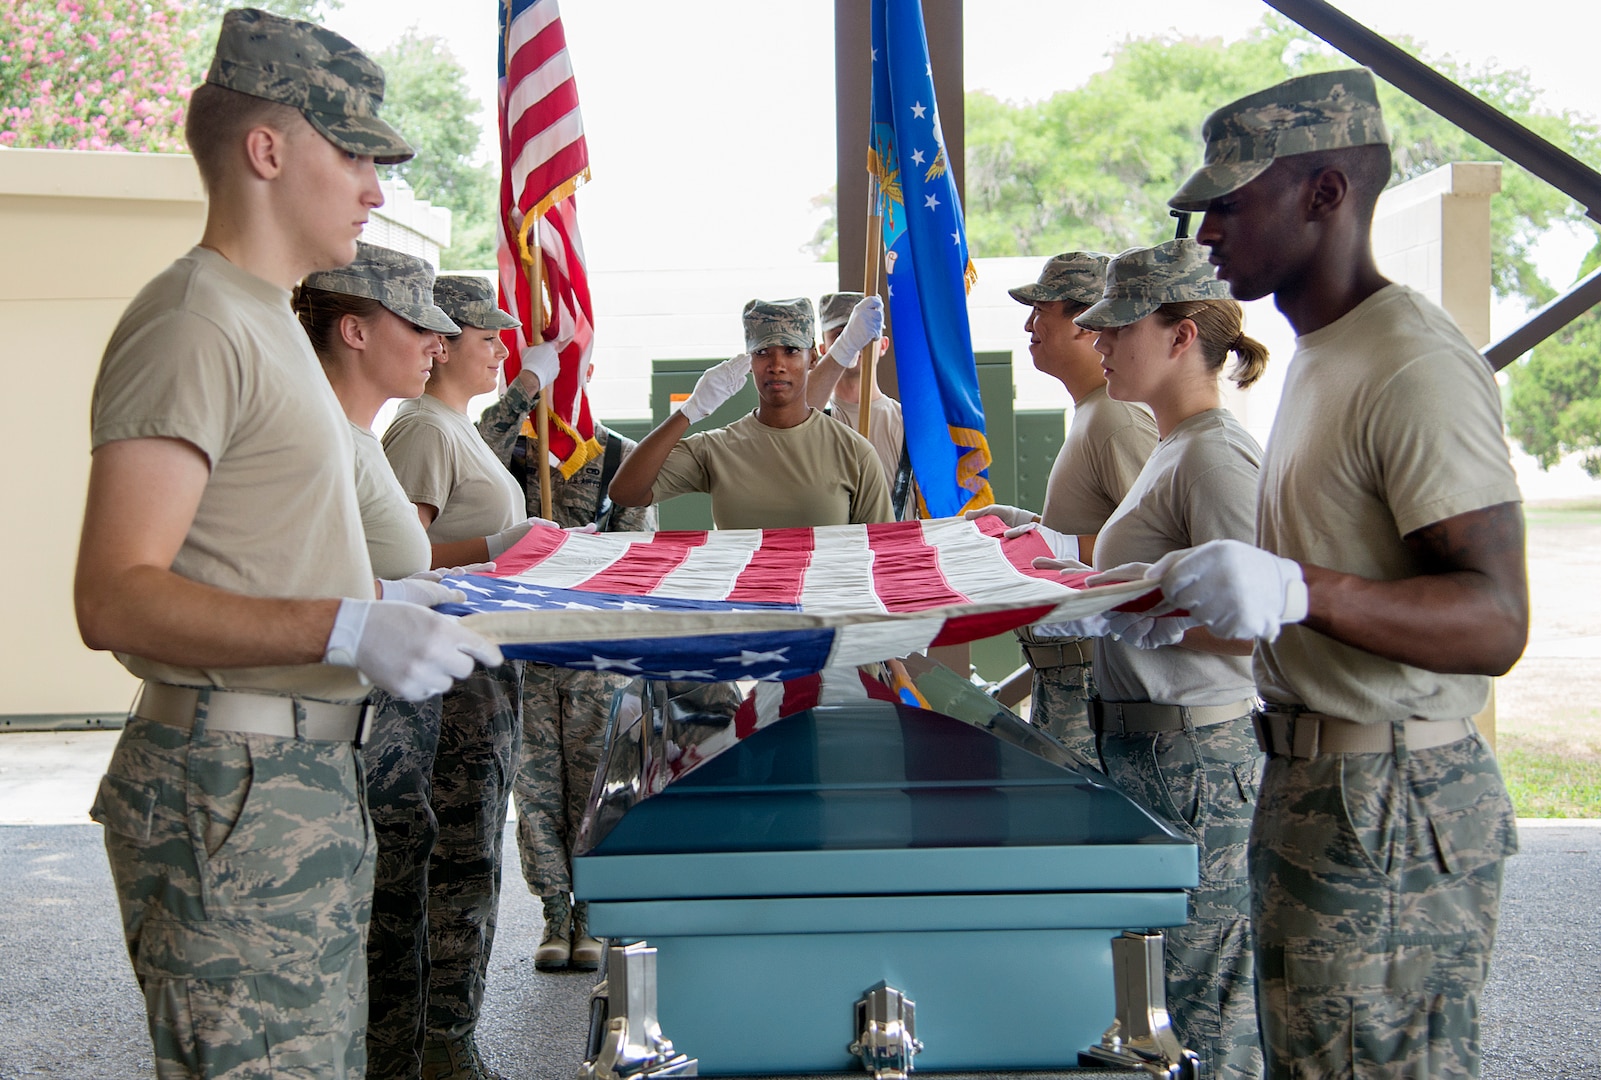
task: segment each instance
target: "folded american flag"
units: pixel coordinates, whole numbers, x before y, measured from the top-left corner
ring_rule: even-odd
[[[507,655],[556,665],[667,679],[717,681],[738,679],[789,680],[834,666],[869,663],[998,634],[1037,621],[1066,621],[1122,606],[1151,591],[1152,583],[1139,581],[1084,588],[1085,576],[1033,569],[1032,560],[1051,553],[1036,532],[1003,541],[1001,520],[989,516],[972,522],[952,518],[860,526],[704,532],[578,534],[539,526],[498,560],[495,574],[445,579],[468,594],[467,604],[441,607],[500,645]]]

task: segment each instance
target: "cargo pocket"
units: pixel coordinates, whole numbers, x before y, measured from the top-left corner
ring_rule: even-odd
[[[1509,798],[1503,791],[1498,791],[1465,808],[1428,813],[1429,833],[1433,842],[1438,868],[1444,874],[1466,874],[1506,858],[1518,851],[1514,811]]]
[[[89,813],[91,819],[117,834],[142,843],[150,841],[155,808],[158,800],[157,790],[152,786],[107,773],[102,778]]]
[[[147,920],[140,935],[135,967],[141,976],[169,979],[224,980],[288,971],[299,967],[306,971],[308,980],[315,976],[324,947],[315,916],[296,915],[251,919],[184,919],[162,914]]]

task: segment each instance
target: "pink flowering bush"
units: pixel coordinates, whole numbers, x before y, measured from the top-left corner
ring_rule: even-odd
[[[93,150],[184,152],[183,116],[191,88],[184,52],[197,32],[185,24],[182,0],[6,0],[0,3],[0,146]]]

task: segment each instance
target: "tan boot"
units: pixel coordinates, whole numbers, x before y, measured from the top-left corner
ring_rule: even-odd
[[[572,969],[584,971],[593,971],[598,969],[604,954],[605,947],[603,942],[589,935],[587,929],[587,902],[578,902],[573,906],[571,944],[569,965]]]
[[[544,921],[544,935],[535,952],[534,960],[536,969],[542,971],[564,970],[569,966],[571,951],[572,907],[566,894],[542,898]]]

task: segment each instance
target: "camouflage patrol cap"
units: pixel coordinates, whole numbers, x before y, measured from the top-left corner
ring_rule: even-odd
[[[520,321],[498,307],[496,291],[484,278],[474,275],[442,275],[436,278],[433,287],[433,301],[456,323],[463,327],[498,330],[520,327]]]
[[[1073,320],[1077,324],[1093,331],[1127,326],[1153,313],[1164,303],[1232,298],[1228,286],[1217,279],[1204,249],[1192,238],[1179,238],[1154,247],[1129,249],[1112,258],[1108,270],[1104,295],[1096,304]]]
[[[224,16],[212,62],[205,79],[207,83],[297,108],[314,128],[342,151],[374,158],[381,165],[407,161],[416,154],[396,130],[378,116],[384,93],[384,75],[381,68],[344,37],[323,27],[250,8],[229,10]]]
[[[434,271],[431,265],[417,257],[359,241],[355,261],[339,269],[312,273],[303,280],[306,287],[374,300],[393,313],[417,326],[443,334],[454,335],[462,329],[433,302]]]
[[[783,345],[810,349],[816,345],[815,316],[810,298],[801,297],[786,300],[768,301],[753,299],[744,306],[743,317],[746,352],[753,353],[768,346]]]
[[[1204,163],[1168,202],[1180,211],[1205,211],[1211,200],[1241,188],[1266,171],[1275,159],[1305,153],[1389,142],[1378,99],[1373,74],[1363,67],[1297,77],[1244,97],[1211,113],[1203,124]]]
[[[866,298],[863,292],[838,292],[826,294],[820,298],[818,307],[819,321],[819,331],[823,333],[846,324],[856,304]]]
[[[1110,254],[1090,251],[1075,251],[1056,255],[1049,259],[1036,282],[1008,289],[1008,293],[1020,303],[1027,304],[1044,301],[1066,301],[1077,304],[1091,305],[1099,300],[1103,291]]]

